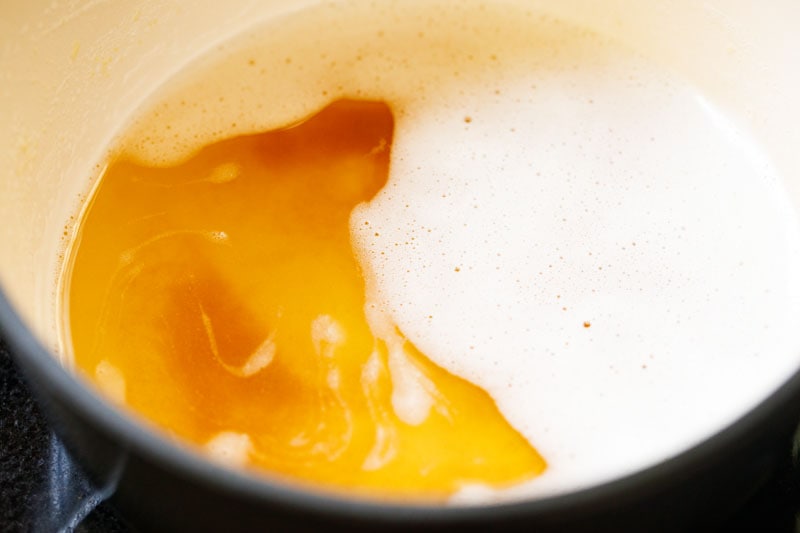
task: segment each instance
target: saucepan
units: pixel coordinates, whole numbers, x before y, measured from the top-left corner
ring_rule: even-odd
[[[649,467],[577,490],[537,498],[472,505],[450,505],[375,501],[298,486],[265,476],[224,468],[151,430],[101,397],[87,381],[58,362],[65,348],[59,333],[63,312],[57,280],[65,252],[64,233],[91,190],[92,166],[101,161],[109,139],[158,86],[189,62],[237,34],[285,14],[316,6],[317,1],[265,0],[194,1],[164,0],[143,2],[11,0],[0,8],[0,325],[18,363],[56,430],[103,495],[112,499],[131,522],[145,530],[188,531],[319,530],[330,527],[394,530],[424,529],[570,531],[677,530],[715,525],[770,477],[789,452],[800,413],[800,358],[774,385],[767,396],[694,445]],[[789,201],[800,208],[800,108],[796,96],[800,91],[800,3],[788,0],[756,5],[748,1],[632,0],[529,0],[529,9],[611,38],[644,55],[654,57],[714,97],[766,150]],[[708,375],[707,395],[715,396],[715,376]]]

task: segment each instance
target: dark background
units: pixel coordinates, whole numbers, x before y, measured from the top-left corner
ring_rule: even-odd
[[[0,331],[0,532],[21,532],[50,533],[71,520],[75,525],[64,530],[80,533],[130,533],[136,531],[124,519],[112,503],[104,502],[95,508],[92,504],[92,489],[51,432],[10,357],[9,351]],[[731,510],[731,518],[718,528],[719,532],[732,531],[799,532],[798,521],[800,514],[800,468],[794,465],[791,449],[787,449],[784,465],[770,484],[757,490],[744,508]]]
[[[9,351],[0,331],[0,532],[21,532],[48,533],[59,530],[66,518],[73,515],[76,502],[84,502],[91,489],[79,468],[71,462],[58,441],[52,434],[10,357]],[[103,503],[94,509],[73,528],[64,530],[79,533],[127,533],[135,531],[110,503]]]

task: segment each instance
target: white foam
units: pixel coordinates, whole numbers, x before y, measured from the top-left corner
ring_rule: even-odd
[[[673,455],[733,421],[782,382],[797,366],[800,346],[792,330],[800,317],[798,226],[796,216],[784,197],[777,177],[756,144],[691,88],[621,51],[614,62],[569,72],[536,72],[504,85],[502,98],[481,86],[406,108],[398,123],[389,185],[354,217],[351,226],[374,279],[378,297],[403,332],[438,363],[489,391],[508,420],[538,448],[550,465],[544,476],[511,492],[518,496],[564,491],[611,479]]]
[[[206,443],[205,450],[211,459],[224,465],[232,467],[241,467],[246,464],[253,449],[253,445],[249,435],[230,431],[224,431],[219,433]]]
[[[377,350],[370,355],[370,357],[362,369],[361,383],[370,413],[371,418],[375,421],[376,426],[375,443],[362,464],[362,469],[368,471],[376,470],[382,467],[392,460],[397,454],[398,443],[396,427],[390,420],[388,409],[378,400],[379,392],[378,381],[386,371]]]
[[[124,405],[126,398],[126,381],[123,373],[115,366],[107,360],[103,359],[97,364],[94,374],[96,380],[100,388],[107,397],[117,404]]]
[[[201,145],[223,137],[281,126],[308,116],[339,96],[384,99],[392,105],[397,120],[389,183],[373,201],[355,211],[350,223],[371,296],[409,339],[438,364],[482,387],[494,397],[502,413],[547,458],[548,471],[532,483],[499,494],[473,490],[463,501],[551,494],[606,481],[679,453],[734,420],[775,389],[800,362],[800,347],[794,331],[800,317],[800,235],[797,219],[762,148],[701,93],[655,63],[578,28],[572,28],[506,2],[388,2],[332,3],[287,18],[224,48],[162,94],[173,93],[153,108],[158,116],[135,124],[130,148],[143,160],[166,163],[184,158]]]
[[[311,339],[317,353],[328,358],[332,358],[337,347],[344,343],[346,339],[346,335],[341,325],[330,315],[324,314],[317,317],[311,322]]]

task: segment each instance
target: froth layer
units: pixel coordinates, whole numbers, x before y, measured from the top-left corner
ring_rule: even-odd
[[[800,230],[777,177],[758,145],[681,78],[610,42],[509,3],[387,2],[371,5],[355,2],[323,4],[275,22],[224,46],[171,83],[126,136],[124,149],[148,163],[175,163],[211,140],[288,125],[340,97],[380,99],[391,104],[397,120],[389,183],[374,200],[355,211],[350,224],[372,298],[431,359],[488,391],[509,421],[542,452],[550,468],[530,485],[499,494],[474,490],[481,500],[567,491],[617,477],[674,455],[724,426],[768,394],[798,365],[798,343],[791,333],[800,316]]]
[[[367,259],[379,301],[388,303],[391,316],[439,363],[489,391],[508,420],[538,447],[551,468],[519,495],[568,490],[629,473],[687,448],[737,418],[783,381],[797,366],[798,344],[790,332],[800,310],[795,273],[799,258],[797,221],[769,165],[751,143],[697,93],[630,57],[589,73],[538,74],[505,89],[508,100],[486,93],[462,100],[472,119],[466,124],[459,114],[424,106],[409,112],[398,126],[392,181],[371,204],[362,208],[352,224]],[[370,232],[358,223],[368,219]]]
[[[147,164],[176,164],[204,145],[223,138],[282,127],[310,116],[332,101],[344,98],[388,101],[398,116],[404,115],[406,107],[443,100],[480,86],[500,94],[505,84],[532,70],[570,71],[589,58],[600,65],[610,59],[601,39],[587,31],[573,28],[536,11],[520,8],[519,1],[486,5],[473,1],[454,3],[391,0],[374,4],[357,1],[324,2],[275,20],[217,48],[188,67],[152,98],[147,112],[125,127],[124,149],[127,155],[134,155]]]

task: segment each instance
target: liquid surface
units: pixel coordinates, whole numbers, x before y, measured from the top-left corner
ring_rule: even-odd
[[[106,394],[172,433],[203,446],[216,459],[232,465],[253,465],[313,482],[382,494],[441,499],[471,483],[502,487],[529,479],[543,470],[545,464],[528,442],[507,424],[487,393],[429,362],[366,296],[363,277],[350,243],[349,218],[355,205],[369,201],[386,184],[394,124],[390,109],[382,103],[339,101],[293,128],[236,138],[210,145],[178,167],[143,167],[120,157],[107,170],[85,219],[73,270],[71,310],[72,337],[78,366],[88,370]]]
[[[187,164],[204,145],[292,125],[343,98],[387,102],[394,116],[388,180],[367,204],[349,205],[349,235],[356,262],[362,269],[365,296],[384,312],[365,318],[377,337],[389,338],[381,324],[393,325],[435,365],[489,393],[503,417],[548,461],[544,474],[506,490],[461,489],[452,500],[479,503],[568,492],[614,479],[676,455],[728,425],[769,395],[800,365],[800,228],[766,148],[736,123],[736,110],[725,109],[674,71],[613,41],[538,13],[529,2],[502,1],[388,0],[382,2],[328,1],[269,22],[211,49],[162,86],[110,144],[133,164],[156,168]],[[242,335],[252,339],[246,351],[219,356],[238,373],[279,359],[256,349],[275,317],[266,317]],[[211,450],[249,450],[252,443],[221,425]],[[216,332],[219,310],[209,301],[206,322],[194,315],[196,338],[208,339],[207,321],[219,347],[228,342]],[[84,370],[118,386],[124,380],[114,367],[91,362]],[[257,294],[249,285],[229,287],[217,264],[207,279],[223,279],[235,296]],[[136,367],[145,379],[164,377],[144,364]],[[223,167],[214,178],[222,181],[233,169]],[[214,240],[209,233],[185,241]],[[262,354],[247,367],[249,354]],[[201,231],[221,231],[207,224]]]

